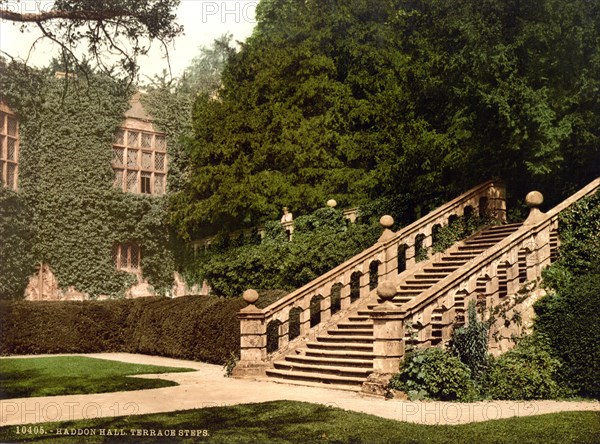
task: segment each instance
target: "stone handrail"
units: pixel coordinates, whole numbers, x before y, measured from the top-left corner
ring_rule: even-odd
[[[238,314],[241,330],[241,358],[234,373],[238,376],[253,376],[263,373],[271,353],[281,354],[303,340],[315,336],[365,302],[369,293],[379,281],[396,275],[405,269],[413,268],[417,262],[418,249],[431,247],[434,227],[448,224],[452,217],[458,217],[470,211],[478,211],[480,215],[488,215],[505,221],[505,186],[499,181],[487,181],[456,198],[395,233],[390,230],[393,221],[382,217],[382,224],[386,229],[376,244],[262,310],[255,307],[252,303]],[[290,339],[290,312],[297,310],[295,322],[299,335]],[[267,329],[269,325],[277,330],[275,345],[268,344]],[[403,246],[403,256],[399,259],[399,246]],[[336,300],[332,297],[335,290],[339,292]],[[311,306],[316,308],[311,314]],[[337,303],[337,310],[332,310]],[[311,323],[311,316],[316,317]]]
[[[530,215],[519,230],[473,259],[432,287],[401,307],[404,320],[410,320],[418,326],[419,330],[417,341],[425,344],[431,340],[432,316],[435,310],[441,315],[443,328],[442,336],[445,340],[450,338],[452,324],[457,313],[457,307],[464,311],[467,300],[476,298],[477,292],[486,297],[486,306],[495,308],[507,300],[508,296],[517,294],[525,283],[539,280],[542,270],[551,263],[551,246],[550,242],[551,232],[557,229],[559,214],[579,200],[594,193],[600,186],[600,177],[546,213],[542,213],[537,207],[542,203],[543,199],[540,193],[534,192],[529,194],[527,199],[531,209]]]

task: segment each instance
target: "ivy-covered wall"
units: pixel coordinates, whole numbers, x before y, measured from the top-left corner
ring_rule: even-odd
[[[166,220],[166,200],[161,197],[124,193],[113,188],[113,174],[111,166],[113,134],[122,123],[133,91],[129,85],[119,83],[110,78],[96,75],[81,75],[75,79],[56,79],[50,70],[34,71],[13,63],[0,65],[0,89],[3,93],[1,98],[17,115],[20,121],[19,198],[31,233],[21,235],[11,218],[1,218],[0,233],[11,233],[16,243],[29,244],[31,253],[29,267],[34,270],[42,262],[49,265],[62,289],[71,287],[94,298],[99,296],[120,297],[136,280],[135,275],[116,270],[112,257],[112,246],[117,242],[133,241],[142,246],[142,264],[143,276],[158,294],[164,294],[172,287],[174,266]],[[23,296],[19,289],[24,287],[21,261],[15,260],[23,254],[16,248],[2,249],[2,272],[0,276],[0,288],[12,288],[0,294],[4,298],[19,298]],[[6,199],[1,199],[0,205],[5,205]]]

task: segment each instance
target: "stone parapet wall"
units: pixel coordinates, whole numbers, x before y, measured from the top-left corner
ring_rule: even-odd
[[[534,318],[533,303],[545,293],[539,286],[543,269],[550,265],[552,256],[550,238],[557,233],[559,213],[582,198],[592,194],[600,187],[600,179],[597,179],[545,214],[540,212],[536,205],[532,207],[530,216],[519,230],[497,244],[403,306],[406,313],[405,323],[413,326],[417,334],[416,343],[426,346],[431,344],[433,327],[432,318],[434,311],[443,315],[442,337],[446,340],[450,339],[452,327],[456,321],[457,306],[464,310],[469,301],[474,301],[487,310],[492,309],[496,320],[491,329],[491,348],[493,353],[501,353],[514,345],[513,337],[521,335],[529,329]]]

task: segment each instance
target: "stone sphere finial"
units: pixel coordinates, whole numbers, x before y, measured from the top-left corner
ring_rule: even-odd
[[[244,291],[243,295],[243,299],[249,304],[253,304],[258,300],[259,296],[258,292],[252,289],[248,289]]]
[[[527,194],[525,200],[526,205],[531,208],[534,207],[538,207],[543,203],[544,199],[542,193],[538,191],[532,191]]]
[[[332,199],[331,199],[326,202],[327,206],[331,208],[335,208],[337,205],[337,204],[336,200]]]
[[[380,224],[385,228],[391,228],[394,223],[394,220],[392,216],[388,215],[385,215],[380,218]]]
[[[395,296],[397,292],[395,284],[391,281],[383,281],[377,288],[377,296],[384,301],[391,301]]]

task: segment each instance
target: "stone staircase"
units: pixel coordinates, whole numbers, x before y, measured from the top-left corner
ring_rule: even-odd
[[[333,388],[360,391],[362,385],[373,371],[373,323],[371,319],[371,312],[377,305],[377,297],[372,297],[371,303],[358,309],[316,338],[291,351],[282,359],[274,361],[271,368],[266,370],[266,375],[274,381],[307,385],[325,384]],[[458,269],[482,253],[518,230],[521,224],[507,224],[488,227],[452,247],[443,254],[438,254],[413,272],[406,272],[392,301],[396,306],[401,306],[411,301],[425,291],[430,289]],[[432,315],[431,346],[442,342],[443,315],[441,310],[434,309]],[[466,306],[457,302],[454,322],[460,325],[464,322],[464,313]]]

